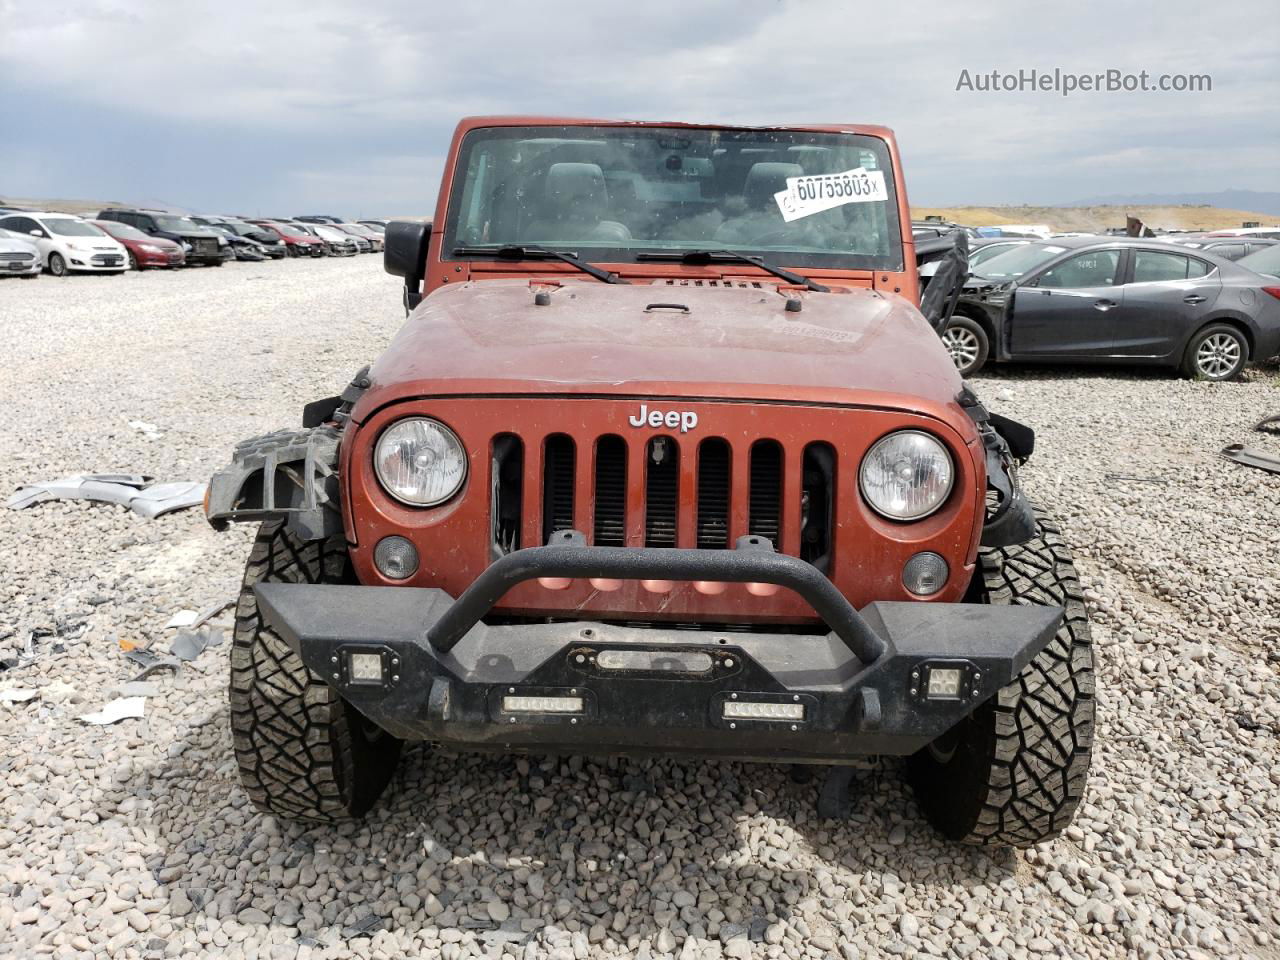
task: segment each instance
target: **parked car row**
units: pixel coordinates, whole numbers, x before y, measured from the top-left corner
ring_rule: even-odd
[[[128,270],[200,265],[219,266],[229,260],[259,261],[296,256],[348,256],[382,251],[386,221],[347,222],[335,217],[286,218],[272,219],[202,215],[185,216],[160,210],[133,208],[108,208],[86,218],[72,214],[0,208],[0,275],[34,277],[45,271],[59,277],[72,273],[122,273]]]
[[[994,249],[994,242],[973,241],[970,274],[942,337],[958,369],[966,376],[993,362],[1073,362],[1147,364],[1175,368],[1188,376],[1212,381],[1236,378],[1247,363],[1280,355],[1280,244],[1270,238],[1250,236],[1226,241],[1247,248],[1223,250],[1215,238],[1138,238],[1080,235],[1040,241],[1018,240]]]

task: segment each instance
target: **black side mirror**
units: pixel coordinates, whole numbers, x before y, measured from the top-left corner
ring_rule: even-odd
[[[428,247],[432,224],[428,221],[392,221],[387,226],[384,238],[385,244],[383,252],[384,268],[387,273],[403,278],[405,282],[405,310],[410,311],[418,305],[422,297],[420,288],[425,274]]]

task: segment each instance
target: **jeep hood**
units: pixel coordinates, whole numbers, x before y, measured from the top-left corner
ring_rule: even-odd
[[[836,288],[828,294],[783,287],[773,282],[699,280],[611,285],[592,281],[542,282],[523,279],[487,279],[438,289],[422,302],[369,373],[370,385],[352,412],[357,422],[385,404],[413,397],[468,394],[588,394],[714,398],[893,407],[943,416],[946,408],[954,415],[962,382],[939,339],[915,307],[901,297],[861,288]],[[787,310],[787,300],[799,301],[800,310]]]

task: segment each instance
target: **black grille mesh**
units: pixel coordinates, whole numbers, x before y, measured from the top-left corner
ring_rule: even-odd
[[[750,481],[748,531],[752,535],[768,538],[777,550],[780,546],[782,463],[782,449],[776,440],[759,440],[752,447],[750,457]]]
[[[675,441],[667,437],[657,437],[650,441],[646,453],[646,494],[645,545],[651,547],[672,547],[676,546],[679,464],[679,452]]]
[[[703,549],[725,549],[729,546],[730,450],[726,441],[720,438],[710,438],[700,443],[698,455],[697,500],[697,547]]]
[[[543,544],[547,542],[555,532],[573,529],[575,450],[572,439],[564,435],[554,435],[546,439],[544,465],[543,496],[544,502],[543,519]]]
[[[595,506],[593,543],[598,546],[625,546],[627,484],[627,446],[620,436],[609,435],[600,438],[597,445],[595,472]]]

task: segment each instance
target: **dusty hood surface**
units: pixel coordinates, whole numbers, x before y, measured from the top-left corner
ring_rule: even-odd
[[[425,299],[370,371],[371,385],[354,412],[357,420],[388,402],[407,397],[449,394],[529,393],[712,397],[827,403],[869,403],[936,412],[953,404],[962,382],[934,331],[905,299],[862,289],[833,293],[781,291],[772,283],[742,287],[653,284],[611,285],[590,281],[565,283],[560,287],[531,286],[529,281],[492,279],[440,289]],[[801,300],[801,311],[786,311],[788,297]],[[549,305],[534,304],[537,291],[549,293]]]

